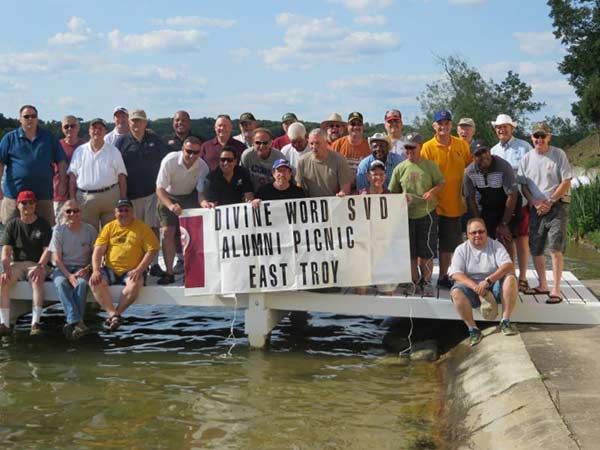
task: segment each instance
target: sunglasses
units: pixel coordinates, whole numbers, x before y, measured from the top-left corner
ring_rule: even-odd
[[[225,163],[232,163],[235,159],[236,158],[226,157],[221,157],[220,160],[220,162]]]
[[[402,121],[399,119],[389,119],[385,121],[388,123],[391,124],[398,124]]]
[[[358,121],[352,121],[354,122],[350,122],[350,126],[353,127],[362,127],[363,125],[363,123]]]
[[[25,119],[35,119],[39,116],[35,115],[23,115],[22,117]]]
[[[416,146],[408,145],[404,145],[404,149],[407,150],[415,150],[417,147]]]
[[[191,155],[198,155],[200,154],[200,150],[190,150],[186,149],[185,152],[186,154]]]
[[[127,207],[122,207],[117,209],[117,211],[120,213],[126,213],[130,212],[131,208]]]
[[[34,205],[36,202],[32,200],[26,200],[19,202],[19,203],[25,206],[32,205]]]
[[[80,209],[66,209],[65,212],[67,215],[76,214],[80,212]]]
[[[258,146],[263,145],[268,145],[269,143],[269,141],[254,141],[254,144]]]
[[[474,230],[469,232],[469,235],[482,235],[486,233],[486,231],[484,230]]]
[[[63,129],[73,129],[77,127],[79,125],[75,124],[65,124],[64,126],[63,124]]]
[[[547,135],[548,134],[542,133],[536,133],[532,136],[536,139],[545,139]]]

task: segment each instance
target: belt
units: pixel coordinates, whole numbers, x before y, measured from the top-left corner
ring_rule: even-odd
[[[117,186],[118,183],[116,183],[112,185],[104,188],[91,190],[86,190],[78,188],[78,190],[79,190],[85,193],[89,193],[89,194],[105,192],[111,189],[116,186]]]

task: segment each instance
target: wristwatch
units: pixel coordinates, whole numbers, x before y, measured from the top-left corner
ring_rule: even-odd
[[[494,284],[493,283],[490,279],[491,278],[487,277],[485,279],[486,283],[487,281],[488,287],[490,287]]]

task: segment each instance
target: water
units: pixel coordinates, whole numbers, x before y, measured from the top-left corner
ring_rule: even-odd
[[[373,449],[436,448],[416,444],[430,441],[434,435],[440,385],[435,364],[403,364],[395,357],[387,356],[381,344],[385,329],[379,326],[382,319],[325,315],[313,316],[307,328],[293,327],[287,319],[274,331],[268,351],[250,350],[245,338],[238,338],[229,358],[226,354],[232,342],[227,338],[232,317],[231,311],[196,308],[157,307],[133,307],[125,326],[115,334],[101,332],[101,316],[93,313],[87,321],[99,332],[78,343],[66,342],[60,333],[62,310],[54,306],[45,317],[46,336],[40,339],[28,338],[28,320],[20,321],[15,335],[0,342],[0,441],[3,449],[325,449]],[[236,335],[243,336],[242,323],[235,325]]]

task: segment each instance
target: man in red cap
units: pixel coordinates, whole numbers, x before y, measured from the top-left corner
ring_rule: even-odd
[[[20,191],[17,197],[17,209],[20,215],[8,221],[6,225],[2,241],[2,263],[4,271],[0,276],[0,336],[10,334],[10,289],[19,280],[28,279],[32,286],[32,315],[31,336],[38,335],[42,332],[40,322],[43,306],[43,286],[45,279],[49,272],[48,265],[50,254],[48,250],[52,232],[50,225],[47,221],[36,214],[37,197],[33,191]]]

